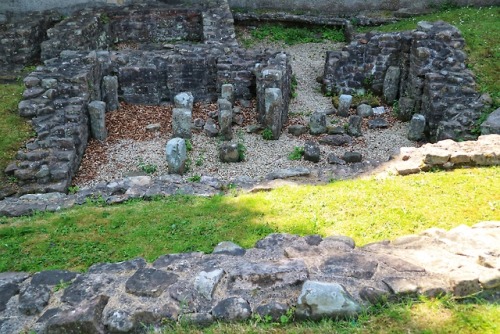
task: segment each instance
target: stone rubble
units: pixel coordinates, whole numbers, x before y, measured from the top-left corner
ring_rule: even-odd
[[[482,222],[470,227],[462,225],[449,231],[433,228],[416,235],[410,235],[357,247],[351,238],[340,236],[322,237],[318,235],[301,236],[286,234],[272,234],[258,241],[253,248],[244,249],[231,242],[223,242],[216,246],[212,255],[196,252],[161,256],[151,264],[140,258],[123,262],[94,264],[84,274],[58,270],[43,271],[32,275],[25,273],[0,273],[0,334],[34,331],[38,333],[66,333],[135,332],[145,326],[159,329],[165,321],[181,321],[205,327],[217,321],[244,321],[257,314],[277,319],[295,309],[294,319],[299,320],[328,318],[341,319],[356,317],[369,305],[402,297],[435,296],[447,293],[457,297],[464,297],[487,291],[496,291],[500,286],[500,222]],[[58,292],[55,287],[62,282],[67,286]]]
[[[399,175],[405,175],[428,171],[434,168],[448,169],[467,166],[493,166],[500,165],[500,135],[494,134],[480,136],[477,141],[456,142],[452,140],[445,140],[432,144],[426,144],[418,148],[411,147],[401,148],[400,153],[386,165],[384,167],[386,173],[393,173]]]

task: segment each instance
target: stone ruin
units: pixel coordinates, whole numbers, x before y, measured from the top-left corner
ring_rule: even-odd
[[[481,114],[483,107],[480,95],[477,91],[473,73],[466,66],[466,54],[463,50],[465,43],[458,29],[444,22],[429,23],[421,21],[415,31],[392,33],[368,33],[355,36],[355,40],[341,51],[332,51],[327,53],[323,81],[323,92],[331,94],[357,94],[362,95],[369,91],[384,97],[386,103],[391,105],[397,102],[398,116],[401,120],[408,121],[415,115],[416,124],[423,122],[423,130],[427,140],[434,142],[445,139],[462,140],[476,139],[471,132]]]
[[[222,84],[232,84],[235,98],[247,100],[257,97],[259,120],[263,126],[271,128],[275,138],[279,137],[283,123],[287,120],[288,106],[290,95],[291,69],[288,55],[281,53],[274,54],[264,51],[251,51],[240,48],[235,38],[233,18],[226,0],[194,2],[189,8],[155,2],[131,6],[81,10],[47,30],[48,39],[40,43],[40,55],[45,65],[38,67],[23,80],[26,87],[19,109],[20,116],[30,118],[37,136],[16,154],[16,161],[7,166],[6,173],[18,179],[19,194],[57,192],[66,192],[83,156],[91,131],[99,140],[105,137],[95,134],[104,129],[102,112],[116,109],[118,98],[126,103],[156,105],[172,101],[178,93],[190,91],[196,101],[216,101],[220,95]],[[279,90],[279,107],[266,108],[266,94],[269,88]]]

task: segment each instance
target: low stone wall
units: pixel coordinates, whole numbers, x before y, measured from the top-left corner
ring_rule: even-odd
[[[400,154],[385,168],[389,171],[401,175],[408,175],[432,170],[433,168],[446,169],[458,168],[466,166],[491,166],[500,165],[500,135],[493,134],[480,136],[477,141],[456,142],[451,140],[444,140],[434,144],[426,144],[419,148],[409,147],[401,148]]]
[[[368,90],[385,97],[388,104],[398,101],[398,117],[408,121],[414,113],[422,114],[426,121],[425,133],[431,142],[445,139],[464,140],[475,138],[471,132],[480,116],[483,106],[479,99],[480,95],[477,91],[473,73],[465,67],[466,54],[463,50],[465,43],[458,29],[444,22],[429,23],[421,22],[416,30],[411,32],[366,34],[357,35],[352,43],[340,51],[327,52],[323,81],[323,89],[325,93],[334,93],[363,94]]]
[[[461,297],[499,288],[500,284],[499,264],[496,255],[500,241],[500,222],[483,222],[470,227],[462,225],[449,231],[433,228],[416,235],[411,235],[358,247],[351,238],[343,236],[331,236],[324,238],[318,235],[301,237],[287,234],[272,234],[257,242],[252,249],[244,249],[231,242],[221,242],[210,255],[199,252],[163,255],[150,264],[141,258],[118,263],[104,263],[92,265],[85,274],[60,270],[44,271],[31,275],[27,273],[0,273],[0,333],[40,332],[55,333],[72,332],[77,333],[135,333],[146,328],[160,328],[166,321],[207,326],[217,321],[243,321],[259,316],[278,321],[283,314],[295,320],[330,318],[337,319],[356,317],[367,306],[396,299],[401,296],[410,297],[419,295],[434,296],[445,294]]]

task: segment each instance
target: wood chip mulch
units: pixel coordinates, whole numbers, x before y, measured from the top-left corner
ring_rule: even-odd
[[[74,184],[82,183],[96,178],[96,171],[99,170],[100,166],[107,163],[107,148],[121,140],[127,139],[137,141],[145,141],[160,137],[165,137],[165,140],[172,132],[172,106],[157,106],[133,105],[121,102],[119,110],[106,113],[106,126],[108,133],[108,137],[104,142],[100,142],[94,139],[90,139],[80,165],[80,167],[73,180]],[[206,121],[209,117],[209,112],[217,111],[217,104],[213,103],[205,104],[198,102],[193,105],[193,119],[200,118]],[[238,101],[234,105],[241,108],[244,121],[243,126],[255,123],[256,118],[255,101],[252,100],[249,107],[242,107]],[[146,127],[151,124],[159,124],[161,128],[157,131],[147,131]]]

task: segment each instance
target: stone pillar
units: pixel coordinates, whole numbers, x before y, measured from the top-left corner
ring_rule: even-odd
[[[390,66],[387,70],[384,80],[383,87],[383,93],[384,99],[387,104],[392,105],[397,98],[399,90],[401,71],[399,67],[395,66]]]
[[[232,140],[232,120],[233,116],[232,107],[231,103],[225,99],[220,99],[217,101],[219,112],[218,120],[219,122],[220,130],[219,134],[223,140]]]
[[[192,134],[191,129],[192,113],[190,109],[182,108],[174,108],[172,112],[172,123],[173,137],[183,138],[187,139],[191,138]]]
[[[338,116],[344,117],[348,117],[349,115],[349,111],[352,100],[352,96],[350,95],[346,95],[342,94],[344,95],[340,95],[339,100],[338,113],[337,111]]]
[[[221,88],[221,98],[224,99],[228,100],[231,104],[232,105],[234,105],[235,99],[234,86],[231,84],[223,84]]]
[[[273,135],[273,139],[278,140],[281,133],[282,125],[283,102],[283,98],[281,89],[277,88],[267,88],[265,91],[265,110],[263,126],[271,130]]]
[[[181,92],[174,97],[174,104],[176,108],[182,108],[192,110],[193,108],[194,98],[191,92]]]
[[[426,120],[424,116],[420,114],[414,114],[409,124],[409,128],[408,137],[409,140],[416,141],[420,140],[424,138],[424,133],[426,122]]]
[[[119,109],[118,94],[118,78],[115,76],[104,76],[102,80],[101,87],[101,91],[102,99],[106,104],[106,112],[117,110]]]
[[[362,118],[357,115],[353,115],[349,117],[348,123],[348,127],[347,131],[349,135],[356,137],[362,136],[362,132],[361,128],[362,122]]]
[[[107,136],[107,132],[106,128],[105,123],[106,103],[99,101],[93,101],[88,105],[89,117],[90,115],[91,133],[92,137],[100,141],[104,141]]]
[[[185,171],[185,164],[187,159],[187,155],[186,144],[185,140],[181,138],[173,138],[167,142],[166,147],[166,158],[168,165],[168,172],[172,174],[183,174]]]

